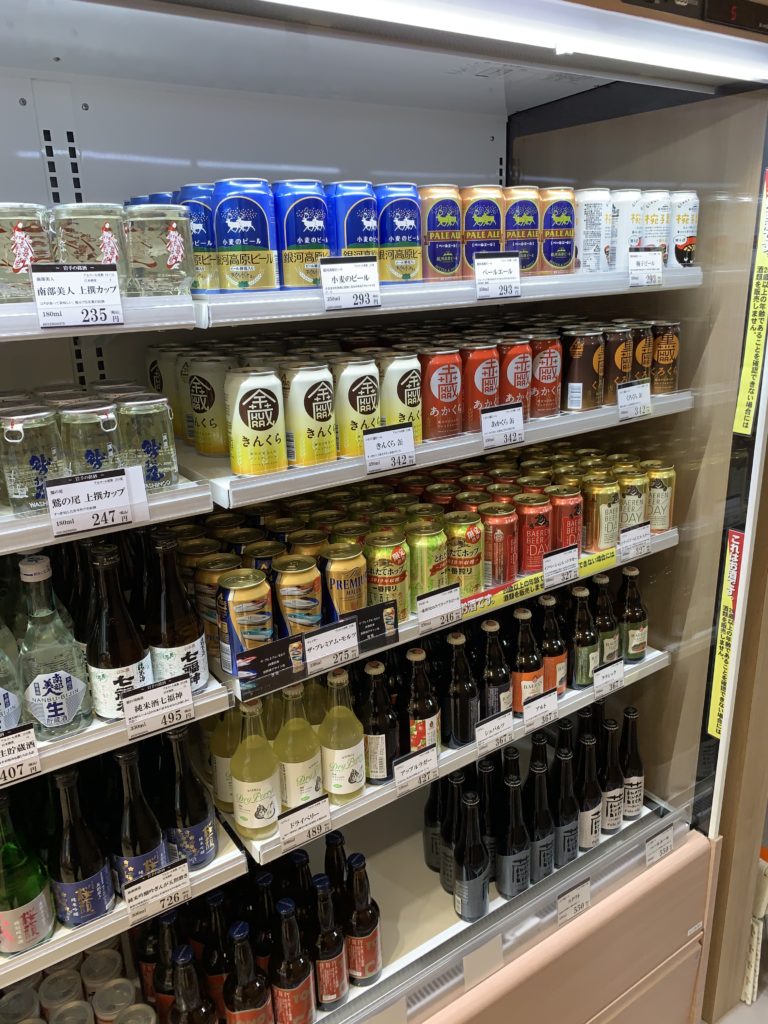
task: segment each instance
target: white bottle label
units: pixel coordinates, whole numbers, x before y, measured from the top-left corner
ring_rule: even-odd
[[[357,791],[365,784],[365,753],[364,742],[362,739],[352,747],[343,749],[321,748],[323,776],[323,787],[328,794],[348,794]]]
[[[589,678],[593,679],[595,670],[599,667],[599,650],[589,651]]]
[[[222,670],[228,675],[234,675],[234,668],[232,660],[231,648],[229,643],[221,640],[221,635],[220,633],[219,647]]]
[[[17,695],[0,687],[0,732],[13,728],[18,725],[21,717],[21,701]]]
[[[508,689],[499,691],[499,711],[507,711],[513,708],[513,697],[511,689]]]
[[[0,910],[0,953],[5,955],[24,952],[42,941],[51,931],[54,921],[53,901],[47,882],[44,889],[31,901],[17,908]]]
[[[597,845],[600,838],[601,830],[601,805],[599,804],[591,810],[579,812],[578,827],[578,834],[579,850],[585,850],[592,849]]]
[[[568,383],[567,388],[567,404],[569,409],[581,409],[582,405],[582,383]]]
[[[64,670],[37,675],[25,689],[24,702],[26,711],[45,727],[53,729],[66,725],[73,721],[80,709],[87,693],[87,686],[84,681]]]
[[[213,763],[213,772],[214,794],[215,798],[222,802],[233,803],[233,782],[231,774],[231,758],[213,755],[212,759]]]
[[[121,668],[99,668],[89,665],[88,671],[94,710],[101,718],[116,719],[123,717],[123,697],[132,690],[153,683],[152,662],[148,652],[141,661]]]
[[[624,781],[624,807],[623,814],[625,819],[634,818],[638,817],[643,807],[644,797],[644,776],[637,777],[626,777]]]
[[[280,775],[282,798],[283,805],[289,809],[308,802],[314,799],[322,794],[322,775],[320,750],[314,756],[303,762],[280,762]]]
[[[628,653],[633,654],[638,654],[642,653],[646,650],[648,629],[647,625],[635,629],[628,628]]]
[[[364,738],[365,750],[365,771],[367,779],[387,779],[386,740],[385,735],[366,734]]]
[[[605,832],[614,832],[618,830],[621,825],[623,816],[624,794],[623,788],[610,791],[604,791],[602,795],[602,806],[601,810],[602,820],[602,830]]]
[[[234,814],[237,824],[249,829],[261,829],[276,823],[280,807],[280,796],[281,774],[277,769],[270,778],[257,781],[245,781],[230,777],[231,791],[234,807]]]
[[[606,637],[603,642],[603,658],[605,665],[618,659],[619,637],[617,632],[617,635],[612,637]]]
[[[529,679],[522,678],[521,683],[521,691],[523,703],[525,703],[528,699],[542,695],[544,691],[544,677],[542,670],[541,674],[537,675]]]
[[[197,640],[190,644],[172,648],[150,647],[153,675],[156,683],[184,674],[189,678],[193,696],[201,692],[207,687],[209,676],[204,632]]]

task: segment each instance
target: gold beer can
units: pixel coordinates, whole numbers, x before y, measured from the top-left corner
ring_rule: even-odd
[[[228,378],[231,397],[229,431],[229,449],[232,472],[237,475],[259,475],[282,471],[288,467],[288,453],[282,388],[277,376],[272,370],[259,373],[251,373]]]
[[[652,533],[662,533],[672,528],[674,521],[674,505],[676,481],[676,472],[673,466],[667,462],[647,469],[647,474],[649,481],[649,510],[650,528]]]
[[[219,658],[219,635],[217,609],[216,603],[219,580],[225,573],[240,568],[240,558],[233,553],[219,552],[201,557],[197,563],[192,580],[192,594],[196,609],[203,626],[208,654],[213,658]]]
[[[309,632],[319,627],[322,621],[322,596],[321,575],[314,558],[307,556],[284,555],[273,559],[272,570],[275,577],[274,588],[276,601],[275,616],[278,638]]]
[[[337,622],[346,614],[367,607],[367,564],[361,544],[346,542],[324,544],[324,549],[318,561],[318,565],[322,575],[323,597],[323,619],[325,623]]]
[[[326,531],[316,529],[304,528],[293,532],[287,535],[286,540],[290,554],[310,556],[317,558],[328,543],[328,535]]]
[[[614,465],[620,492],[620,529],[638,525],[648,520],[650,484],[647,474],[636,468],[631,468],[622,472]]]
[[[478,593],[483,589],[483,529],[480,514],[456,510],[445,515],[445,532],[447,539],[447,563],[446,578],[448,584],[459,582],[461,597],[468,597]]]
[[[581,485],[583,500],[583,550],[591,552],[597,552],[616,547],[619,540],[620,508],[620,491],[618,483],[614,480],[608,480],[590,475],[583,478]]]

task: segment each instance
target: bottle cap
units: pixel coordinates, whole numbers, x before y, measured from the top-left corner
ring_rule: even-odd
[[[330,686],[340,687],[349,683],[349,677],[346,669],[338,668],[328,672],[327,677],[327,684]]]
[[[462,803],[467,806],[473,806],[479,804],[479,798],[477,793],[473,791],[468,791],[462,794]]]
[[[245,715],[253,715],[262,714],[263,710],[263,704],[261,698],[256,698],[247,702],[238,702],[238,710]]]
[[[570,750],[561,748],[556,751],[556,758],[563,760],[573,760],[573,752]]]
[[[237,941],[248,940],[250,930],[248,923],[243,921],[236,921],[229,927],[228,936],[233,942]]]
[[[288,856],[290,863],[294,866],[298,867],[309,863],[309,858],[305,849],[299,849],[290,852]]]
[[[347,861],[347,866],[350,871],[357,871],[366,868],[366,861],[365,856],[361,853],[353,853],[348,856]]]
[[[116,544],[101,543],[93,546],[90,552],[90,559],[93,566],[106,566],[120,563],[120,553]]]
[[[296,906],[294,900],[286,897],[277,901],[275,909],[280,917],[287,918],[295,914]]]
[[[571,589],[572,595],[577,598],[585,598],[589,597],[589,592],[587,588],[582,586],[576,586]]]
[[[529,621],[532,617],[529,609],[523,608],[517,608],[514,610],[513,617],[521,621]]]
[[[539,605],[545,607],[552,607],[556,606],[557,602],[553,595],[548,594],[539,596],[538,601]]]
[[[325,840],[326,842],[326,846],[343,846],[344,842],[344,838],[343,833],[339,830],[334,830],[326,834]]]
[[[486,632],[493,633],[498,632],[500,628],[498,621],[494,619],[485,619],[481,624],[481,629]]]
[[[271,872],[267,871],[261,871],[255,876],[254,881],[257,886],[265,888],[271,888],[273,881],[273,876]]]
[[[9,1023],[39,1017],[40,1013],[40,1005],[37,993],[33,988],[20,988],[6,993],[0,1000],[0,1020]]]
[[[74,767],[58,771],[54,773],[54,784],[59,789],[65,789],[75,784],[78,778],[78,768]]]
[[[188,945],[184,944],[176,947],[174,950],[172,955],[173,963],[179,965],[184,965],[192,962],[194,958],[192,948]]]
[[[465,644],[466,640],[465,635],[457,630],[449,633],[446,641],[453,646],[460,646]]]
[[[617,731],[619,727],[618,722],[612,718],[604,719],[603,726],[606,731]]]
[[[364,667],[365,673],[372,676],[377,676],[385,673],[385,665],[380,661],[374,660],[366,663]]]
[[[579,738],[579,742],[587,746],[591,746],[596,745],[596,740],[595,736],[591,733],[584,733]]]
[[[330,878],[325,874],[320,873],[313,876],[312,881],[314,888],[319,892],[329,892],[331,888]]]
[[[215,890],[207,894],[206,899],[209,906],[214,907],[223,905],[224,901],[224,895],[223,891],[219,889],[220,890]]]
[[[592,581],[597,585],[607,585],[610,581],[609,576],[601,573],[594,576]]]
[[[496,767],[493,761],[489,758],[483,758],[477,762],[477,771],[484,774],[494,774]]]
[[[521,779],[517,776],[506,776],[504,779],[504,783],[507,787],[515,789],[521,788],[522,784]]]
[[[465,780],[465,775],[463,771],[457,770],[449,774],[448,779],[449,783],[457,785],[463,785]]]
[[[290,685],[284,688],[282,692],[284,697],[289,697],[294,699],[301,698],[303,695],[304,689],[303,684],[299,682]]]
[[[638,719],[639,715],[638,709],[632,706],[627,706],[624,710],[624,717],[627,718]]]
[[[635,566],[623,566],[622,571],[623,575],[630,577],[635,577],[639,576],[639,569]]]
[[[36,582],[50,579],[52,575],[50,560],[47,556],[39,555],[31,555],[22,559],[19,564],[20,579],[24,582]]]
[[[406,657],[408,661],[419,663],[426,660],[426,652],[421,648],[410,648],[407,652]]]

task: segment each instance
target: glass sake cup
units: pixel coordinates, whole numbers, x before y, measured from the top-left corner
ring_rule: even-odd
[[[186,207],[178,205],[142,204],[126,206],[125,211],[130,262],[129,293],[137,295],[166,295],[189,294],[192,280],[196,276],[189,213]]]
[[[116,404],[96,398],[68,404],[59,410],[59,422],[64,454],[73,475],[121,469],[120,448],[117,430]]]
[[[53,251],[56,261],[65,264],[116,264],[121,294],[126,294],[129,266],[126,238],[126,225],[122,206],[115,204],[100,204],[74,203],[54,206],[50,214],[50,222],[53,239]]]
[[[10,506],[17,515],[42,514],[47,508],[46,481],[66,475],[66,467],[56,411],[41,405],[28,405],[9,409],[0,409],[0,458]]]
[[[123,467],[139,466],[143,468],[147,493],[159,491],[178,483],[178,468],[171,409],[167,398],[154,393],[145,393],[118,399],[117,406],[118,439]]]
[[[33,291],[30,268],[33,263],[51,261],[51,250],[47,222],[47,211],[44,206],[36,204],[2,202],[0,206],[0,302],[33,301]]]

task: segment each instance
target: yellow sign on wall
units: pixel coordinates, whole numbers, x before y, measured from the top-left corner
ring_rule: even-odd
[[[735,434],[752,435],[764,359],[768,308],[768,169],[764,174],[759,223],[749,303],[743,356],[733,430]]]
[[[727,550],[720,595],[718,619],[712,675],[712,686],[709,705],[708,726],[707,732],[719,740],[721,736],[734,627],[734,620],[739,588],[741,564],[744,541],[744,532],[729,529],[727,540]]]

